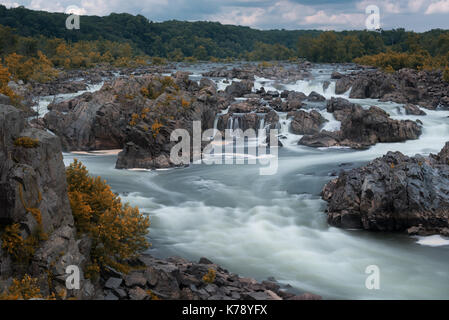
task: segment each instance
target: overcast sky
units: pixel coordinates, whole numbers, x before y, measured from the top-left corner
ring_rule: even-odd
[[[403,27],[409,30],[424,31],[434,28],[449,29],[449,0],[338,0],[334,1],[320,0],[125,0],[30,0],[26,1],[14,0],[4,1],[0,2],[8,7],[22,5],[31,9],[55,12],[64,12],[68,6],[78,6],[80,14],[107,16],[110,12],[122,13],[141,14],[153,21],[162,21],[172,19],[194,21],[198,20],[217,21],[222,23],[248,26],[260,29],[333,29],[337,30],[364,29],[366,20],[368,16],[365,12],[366,7],[370,5],[377,5],[380,10],[380,25],[385,29]]]

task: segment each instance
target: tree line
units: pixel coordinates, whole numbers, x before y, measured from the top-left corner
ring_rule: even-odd
[[[30,68],[39,64],[44,64],[43,70],[50,71],[49,66],[64,68],[86,68],[99,63],[107,63],[119,66],[131,66],[148,62],[151,56],[154,63],[164,63],[166,59],[173,61],[214,61],[233,60],[270,61],[303,58],[313,62],[333,63],[352,62],[375,65],[386,70],[396,70],[403,67],[420,68],[445,68],[449,63],[449,31],[437,29],[422,33],[417,33],[403,29],[383,30],[379,32],[369,31],[343,31],[339,32],[311,30],[258,30],[247,27],[220,24],[216,22],[191,22],[179,21],[153,22],[140,15],[120,14],[113,13],[105,17],[91,16],[80,16],[81,28],[77,30],[69,30],[64,27],[67,14],[31,10],[21,7],[8,9],[0,4],[0,55],[3,65],[10,66],[16,64],[20,67],[9,67],[9,71],[24,80],[35,80],[46,81],[48,75],[39,80],[39,72],[31,73]]]

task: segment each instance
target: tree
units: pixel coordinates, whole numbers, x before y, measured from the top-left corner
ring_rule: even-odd
[[[141,214],[137,207],[133,208],[128,204],[122,204],[121,200],[100,177],[90,177],[85,166],[76,159],[67,169],[68,194],[78,233],[90,235],[93,240],[91,254],[95,271],[106,266],[111,266],[125,273],[130,269],[125,260],[136,258],[141,251],[146,250],[149,246],[146,236],[150,224],[149,219]]]

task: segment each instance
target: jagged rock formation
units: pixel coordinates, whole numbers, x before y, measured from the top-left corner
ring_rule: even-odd
[[[21,276],[26,273],[39,279],[42,294],[47,295],[51,292],[58,292],[65,288],[66,266],[71,265],[76,265],[83,268],[89,258],[79,251],[81,242],[75,238],[76,232],[67,194],[67,185],[59,138],[47,132],[28,127],[23,113],[11,106],[0,105],[0,222],[2,232],[0,251],[0,292],[4,291],[4,285],[10,283],[12,277]],[[92,298],[94,294],[94,286],[90,281],[82,278],[83,289],[69,293],[77,298]],[[19,226],[17,235],[23,242],[14,246],[6,243],[5,232],[6,228],[13,225]],[[17,256],[16,252],[25,249],[29,250],[30,257]],[[40,239],[35,242],[27,242],[33,238]]]
[[[393,101],[399,103],[409,103],[421,106],[430,109],[435,109],[439,106],[445,107],[449,107],[449,87],[442,79],[442,71],[420,71],[409,69],[402,69],[392,74],[374,70],[367,70],[360,72],[355,72],[348,75],[340,75],[336,85],[336,94],[342,94],[350,89],[350,98],[363,99],[367,98],[380,99],[383,101]]]
[[[449,165],[448,158],[449,142],[438,155],[427,157],[419,156],[409,157],[397,152],[390,152],[365,166],[340,173],[339,177],[331,181],[324,187],[322,195],[324,200],[328,202],[327,214],[329,223],[335,226],[345,228],[359,228],[377,231],[407,231],[411,234],[419,234],[423,235],[438,234],[449,235]]]
[[[301,135],[308,134],[314,134],[319,133],[323,125],[327,120],[322,117],[320,113],[314,110],[308,112],[301,110],[289,113],[289,116],[292,116],[291,131],[295,134]]]
[[[327,108],[328,112],[333,113],[335,118],[341,122],[341,129],[336,132],[329,132],[325,131],[303,137],[298,144],[315,147],[345,146],[357,149],[366,148],[377,143],[386,142],[399,142],[414,139],[418,139],[422,132],[421,126],[416,122],[409,120],[394,120],[390,118],[388,113],[377,107],[373,106],[367,109],[341,98],[332,98],[328,101]]]
[[[173,166],[169,159],[171,147],[176,143],[170,141],[171,132],[176,129],[185,129],[192,133],[193,121],[201,121],[203,131],[213,128],[215,116],[220,110],[227,107],[231,100],[224,94],[217,94],[217,88],[212,81],[201,81],[199,86],[195,81],[190,81],[187,73],[179,72],[173,77],[161,77],[157,75],[148,75],[132,77],[128,79],[120,78],[104,85],[100,91],[93,93],[86,93],[74,99],[52,106],[52,110],[44,117],[45,127],[61,137],[64,150],[82,150],[123,149],[119,156],[117,163],[117,168],[163,168]]]

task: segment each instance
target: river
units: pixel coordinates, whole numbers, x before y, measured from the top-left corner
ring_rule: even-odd
[[[289,284],[300,293],[305,291],[321,295],[326,299],[449,299],[449,240],[439,236],[427,237],[410,237],[398,234],[336,229],[327,225],[325,210],[326,204],[319,196],[325,183],[333,178],[329,175],[340,170],[359,166],[390,151],[400,151],[408,155],[437,153],[449,139],[449,111],[426,111],[427,116],[405,116],[400,110],[401,105],[373,100],[350,100],[366,106],[376,105],[388,111],[394,119],[420,119],[424,124],[423,133],[419,140],[396,143],[378,144],[367,150],[357,151],[341,148],[314,149],[297,145],[301,137],[288,132],[289,121],[286,114],[280,114],[284,148],[279,149],[279,168],[276,175],[260,176],[258,165],[217,165],[195,164],[185,168],[153,171],[114,170],[116,158],[115,154],[63,154],[67,166],[76,157],[85,164],[92,175],[102,176],[122,198],[149,215],[151,220],[149,238],[152,244],[149,253],[159,257],[178,256],[195,260],[204,256],[233,272],[261,280],[272,277],[285,284]],[[331,66],[319,66],[313,70],[314,80],[284,85],[271,80],[258,78],[254,87],[275,90],[289,89],[309,93],[314,90],[328,98],[335,96],[335,84],[331,83],[327,90],[323,90],[323,81],[330,80]],[[380,270],[380,290],[368,290],[365,285],[366,267],[376,265]],[[306,109],[316,109],[331,121],[326,126],[326,130],[338,130],[339,124],[325,109],[324,104],[309,104]],[[199,78],[199,69],[193,68],[192,78]],[[215,79],[223,86],[222,79]]]

